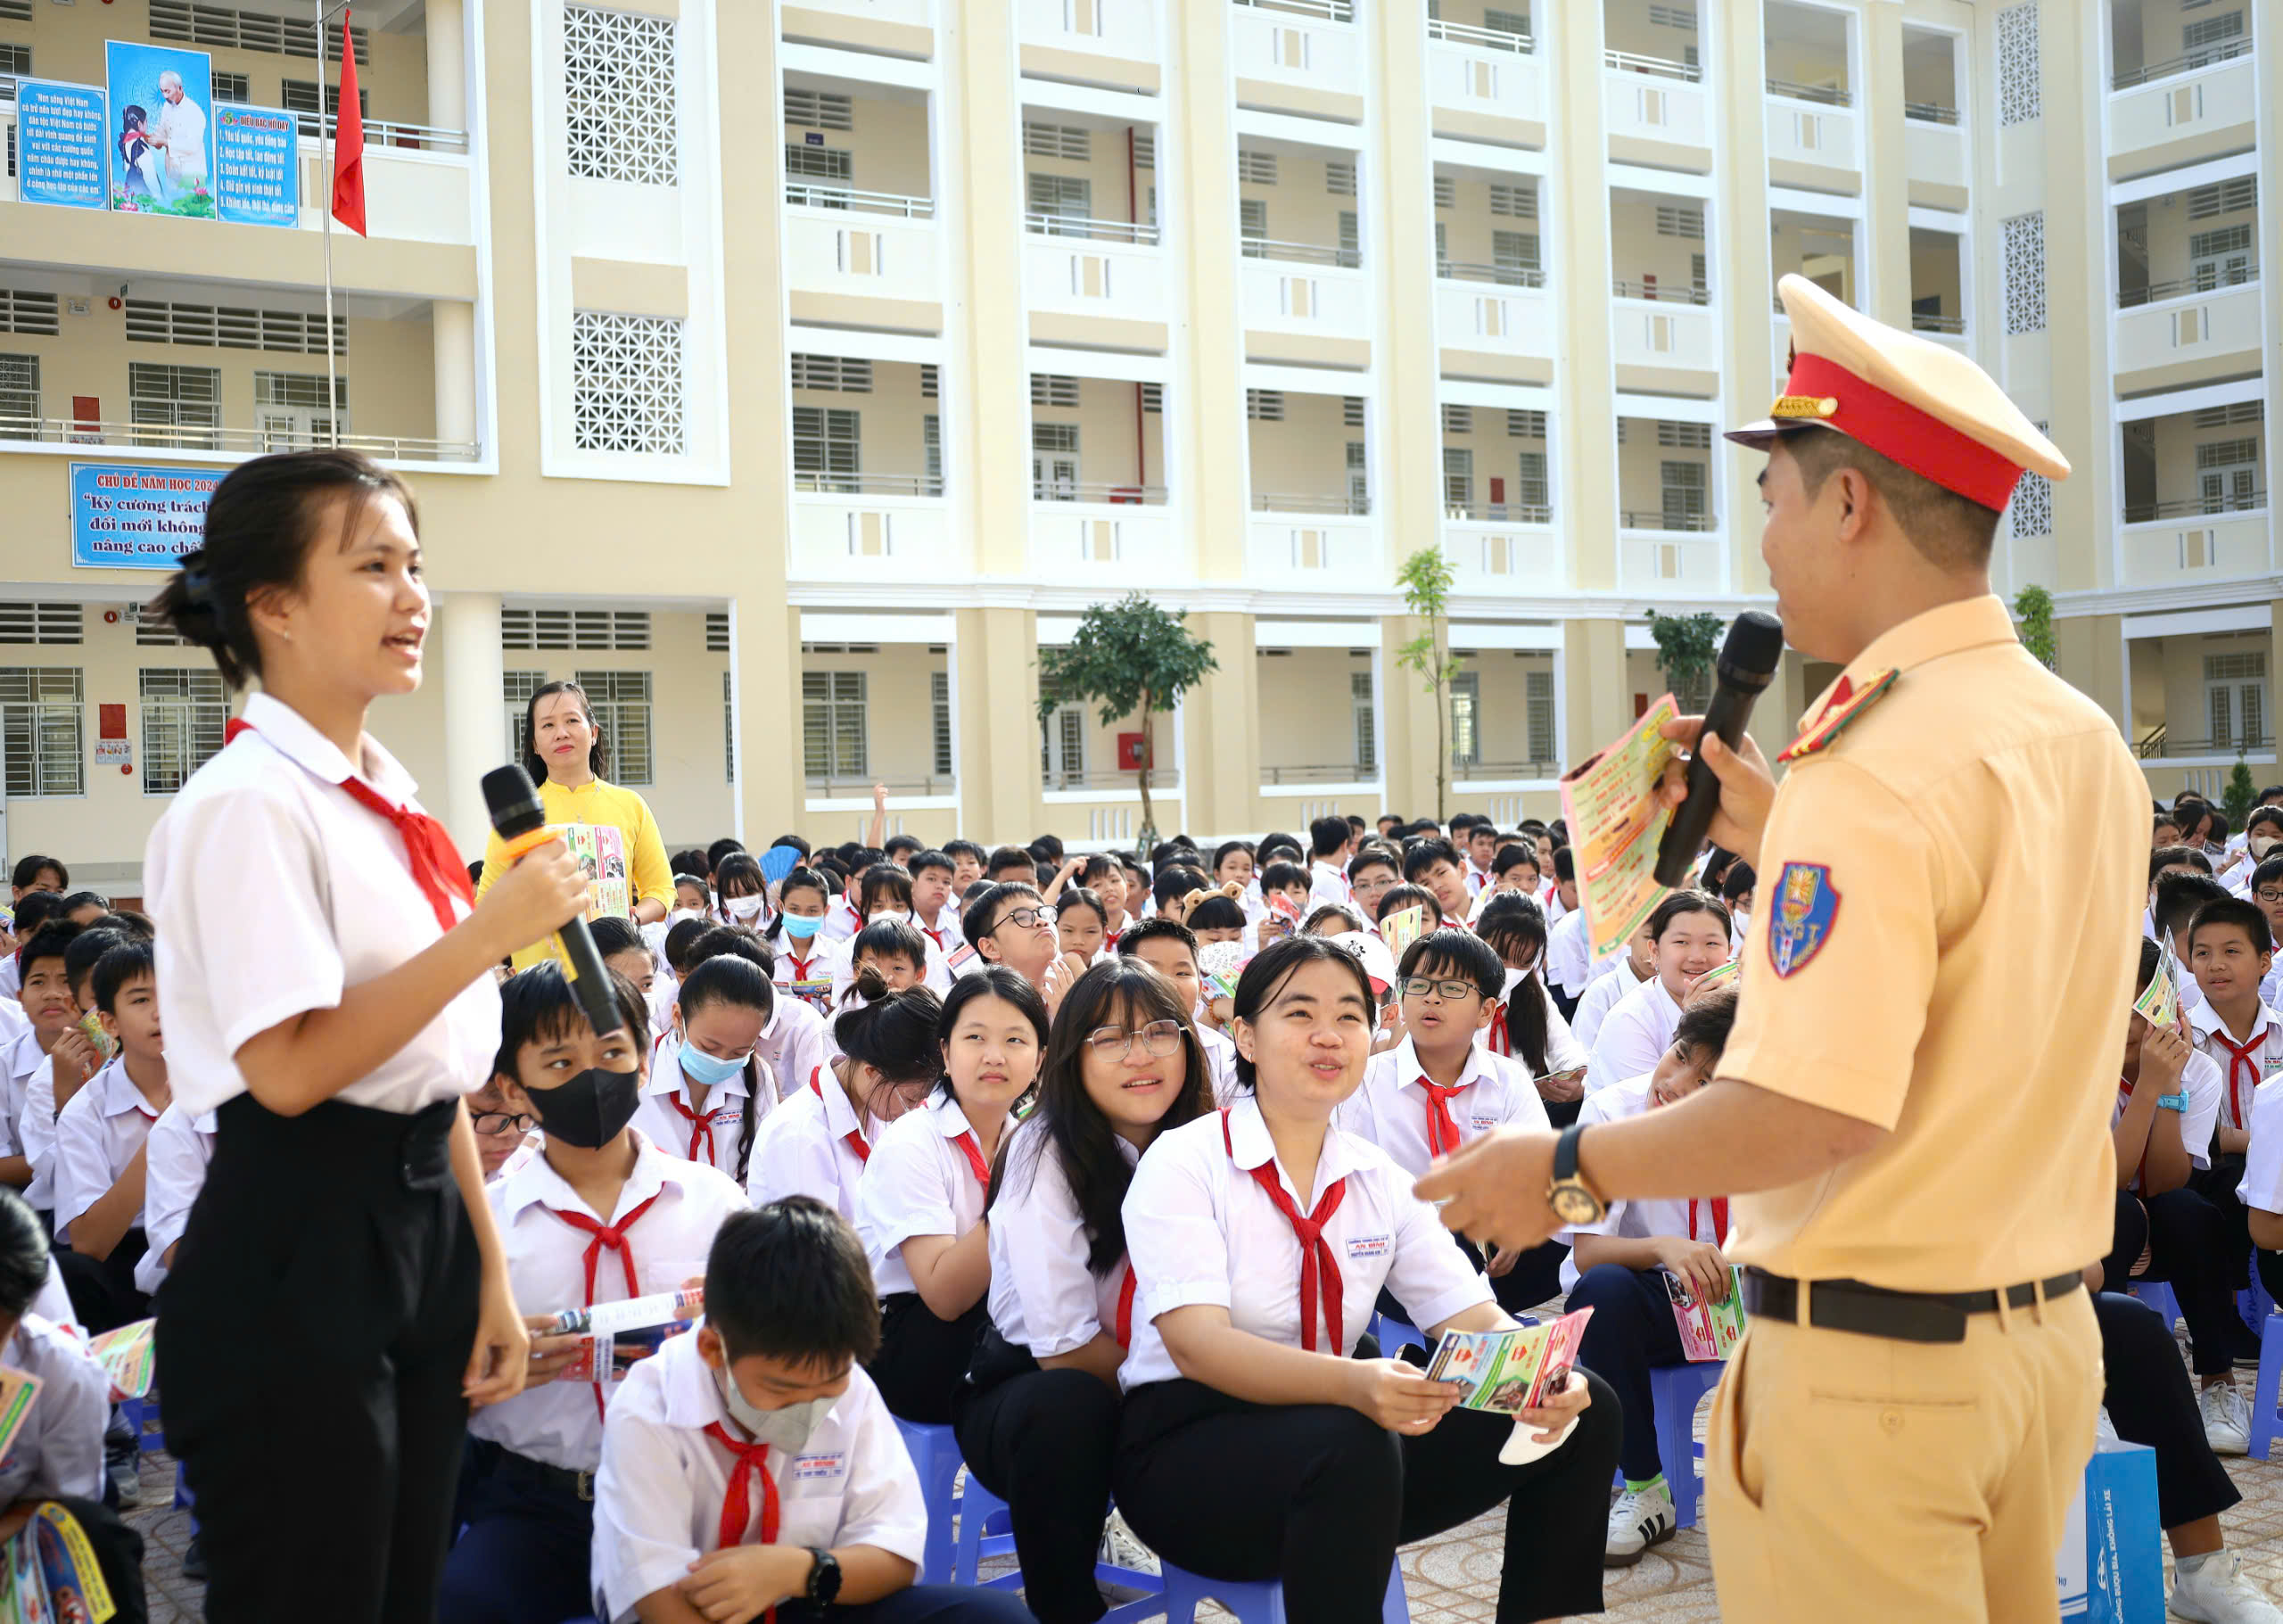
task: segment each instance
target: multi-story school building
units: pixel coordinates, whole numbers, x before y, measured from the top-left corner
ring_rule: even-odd
[[[2113,713],[2161,795],[2222,778],[2240,750],[2271,781],[2279,612],[2265,357],[2283,333],[2283,295],[2262,277],[2283,62],[2254,0],[367,0],[352,16],[371,235],[333,234],[335,323],[323,321],[323,109],[341,64],[320,58],[307,0],[0,0],[0,738],[7,849],[45,851],[130,894],[149,824],[221,737],[227,706],[207,664],[136,616],[156,573],[78,565],[90,464],[194,473],[333,433],[405,471],[419,491],[436,611],[425,688],[375,721],[469,845],[483,828],[477,777],[509,754],[521,697],[548,677],[588,682],[617,749],[609,776],[645,790],[671,842],[855,831],[884,781],[894,825],[927,837],[1124,839],[1139,820],[1127,758],[1141,730],[1067,705],[1041,723],[1036,661],[1087,606],[1138,589],[1188,614],[1219,670],[1153,728],[1161,827],[1208,835],[1292,827],[1323,811],[1431,810],[1439,733],[1458,810],[1552,814],[1556,775],[1662,692],[1646,616],[1764,603],[1753,455],[1718,438],[1773,398],[1788,342],[1771,290],[1790,271],[1976,358],[2043,422],[2077,468],[2062,486],[2026,479],[2000,536],[1999,589],[2051,591],[2060,670]],[[28,202],[17,157],[30,80],[104,87],[111,41],[204,54],[211,105],[283,108],[298,122],[299,224],[152,217]],[[1394,574],[1420,548],[1441,548],[1457,574],[1448,715],[1395,656],[1416,634]],[[1831,671],[1793,658],[1755,721],[1778,739]],[[115,85],[104,137],[115,185],[133,150]]]

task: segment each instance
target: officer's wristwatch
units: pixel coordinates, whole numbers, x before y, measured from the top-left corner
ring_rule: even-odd
[[[2159,1095],[2157,1103],[2160,1108],[2184,1114],[2189,1107],[2189,1095],[2184,1089],[2177,1093]]]
[[[813,1562],[805,1594],[805,1600],[819,1606],[829,1605],[837,1599],[842,1586],[843,1574],[840,1565],[828,1549],[819,1547],[807,1547]]]
[[[1555,1148],[1547,1200],[1555,1214],[1565,1224],[1573,1227],[1599,1223],[1606,1214],[1606,1204],[1578,1173],[1578,1146],[1586,1124],[1574,1122],[1562,1132]]]

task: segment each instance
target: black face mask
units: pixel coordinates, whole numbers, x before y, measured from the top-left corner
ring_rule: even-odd
[[[617,1071],[594,1067],[548,1089],[528,1089],[524,1091],[540,1126],[548,1136],[576,1148],[595,1150],[612,1141],[631,1121],[639,1106],[640,1077],[639,1071]]]

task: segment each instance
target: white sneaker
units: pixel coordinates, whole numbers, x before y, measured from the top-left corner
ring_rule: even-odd
[[[2178,1577],[2167,1607],[2172,1616],[2198,1624],[2283,1624],[2283,1614],[2241,1570],[2240,1556],[2234,1551],[2225,1550],[2209,1555],[2195,1571]]]
[[[2207,1443],[2216,1455],[2245,1455],[2248,1451],[2250,1419],[2248,1405],[2230,1381],[2204,1389],[2199,1402]]]
[[[1161,1561],[1133,1531],[1119,1512],[1113,1508],[1107,1521],[1099,1551],[1099,1559],[1108,1564],[1125,1570],[1154,1575],[1161,1574]]]
[[[1637,1563],[1648,1548],[1672,1537],[1678,1531],[1669,1486],[1661,1480],[1640,1490],[1625,1489],[1619,1494],[1610,1511],[1606,1529],[1604,1567],[1626,1567]]]

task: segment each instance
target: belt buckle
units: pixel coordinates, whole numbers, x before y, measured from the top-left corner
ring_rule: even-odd
[[[594,1498],[593,1488],[594,1474],[592,1471],[581,1469],[576,1472],[574,1491],[576,1498],[583,1503],[592,1504]]]

